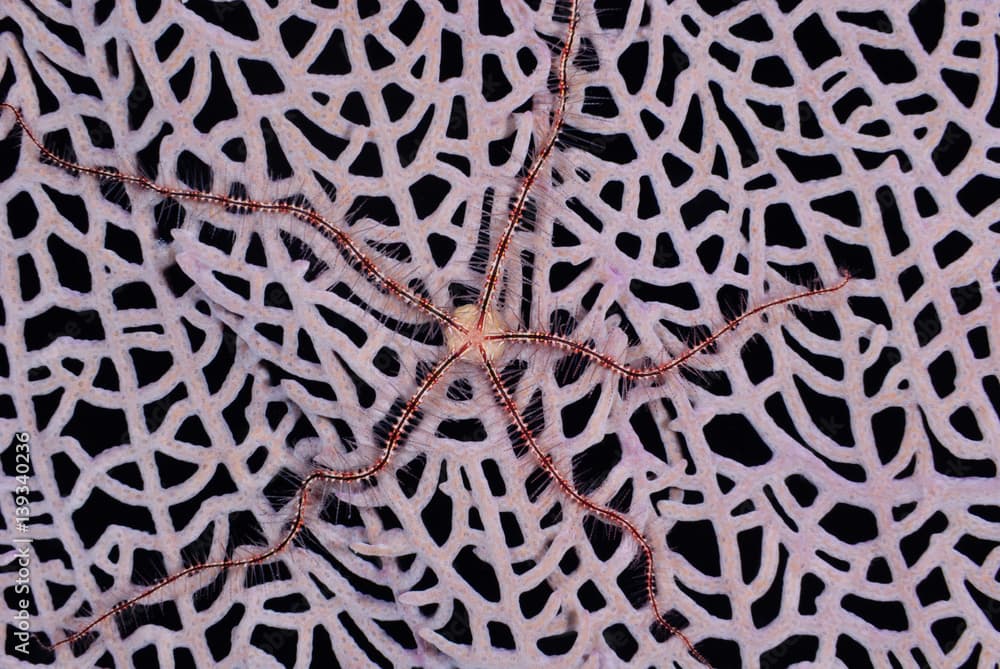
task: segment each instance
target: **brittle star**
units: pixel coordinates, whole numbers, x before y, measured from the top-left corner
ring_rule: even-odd
[[[222,195],[198,190],[165,186],[141,176],[77,164],[53,153],[37,138],[17,107],[0,102],[0,110],[10,111],[20,127],[46,160],[67,171],[151,191],[162,197],[210,204],[247,213],[265,213],[299,219],[332,241],[355,270],[382,291],[436,321],[445,332],[443,357],[425,374],[388,431],[378,457],[365,467],[349,470],[315,468],[302,478],[294,498],[294,514],[289,528],[277,543],[253,555],[238,559],[227,558],[193,565],[174,573],[98,615],[81,628],[53,644],[53,648],[79,641],[102,623],[135,607],[138,603],[182,579],[209,570],[224,570],[255,565],[274,559],[291,546],[304,527],[311,493],[327,482],[362,482],[385,472],[436,385],[458,364],[479,366],[514,430],[516,441],[527,446],[542,471],[581,510],[621,529],[636,542],[644,569],[644,589],[657,625],[680,639],[689,654],[702,665],[711,665],[683,631],[667,620],[657,599],[657,583],[653,547],[641,529],[623,513],[590,500],[557,466],[540,442],[500,371],[499,361],[510,343],[556,349],[596,363],[628,384],[659,379],[715,344],[723,335],[764,311],[805,298],[838,291],[850,281],[849,275],[830,287],[811,289],[761,304],[732,319],[715,332],[679,356],[657,364],[633,366],[599,350],[587,342],[557,333],[513,328],[505,320],[498,298],[512,239],[524,221],[533,192],[556,147],[567,113],[569,63],[578,32],[577,2],[572,1],[564,18],[567,28],[555,62],[555,103],[551,112],[551,124],[520,183],[503,228],[490,257],[476,303],[450,309],[437,304],[407,287],[380,267],[347,232],[331,223],[309,205]]]

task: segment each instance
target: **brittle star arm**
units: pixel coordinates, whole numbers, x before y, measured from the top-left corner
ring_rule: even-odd
[[[568,26],[558,65],[557,100],[553,114],[553,121],[547,134],[519,187],[515,202],[508,214],[508,218],[488,266],[486,277],[479,298],[479,311],[476,327],[481,329],[496,291],[503,265],[514,231],[523,218],[527,206],[530,192],[538,178],[544,164],[554,149],[558,135],[565,121],[568,94],[567,75],[571,52],[578,25],[578,0],[572,0],[568,9]]]
[[[345,231],[335,226],[311,208],[287,202],[256,200],[251,198],[222,195],[197,190],[164,186],[142,176],[121,173],[103,168],[80,165],[60,157],[44,146],[29,127],[19,110],[8,103],[0,102],[0,111],[6,109],[12,112],[17,123],[43,156],[52,163],[72,173],[82,173],[104,180],[134,185],[166,197],[191,201],[213,203],[247,212],[261,212],[292,216],[305,222],[322,234],[339,248],[351,264],[355,265],[365,278],[440,322],[465,334],[468,330],[443,309],[388,276],[358,245]]]
[[[185,578],[207,570],[245,567],[264,562],[278,555],[290,546],[305,525],[306,510],[311,489],[320,483],[338,481],[356,481],[376,475],[385,468],[397,447],[402,443],[406,428],[416,416],[423,400],[448,370],[472,346],[466,343],[431,370],[412,397],[408,400],[389,433],[379,458],[371,465],[356,470],[340,471],[324,468],[313,470],[301,481],[296,494],[296,507],[290,528],[277,543],[261,552],[240,559],[222,559],[190,566],[167,577],[129,599],[120,602],[91,621],[82,628],[52,645],[53,649],[65,644],[71,644],[82,638],[103,622],[116,615],[133,607],[140,602],[166,587]]]
[[[586,511],[626,531],[637,543],[645,563],[645,587],[656,621],[670,634],[679,637],[685,645],[690,655],[704,665],[710,666],[707,660],[694,646],[688,637],[679,629],[665,619],[656,598],[656,582],[652,547],[640,530],[627,518],[619,512],[593,502],[579,492],[556,467],[551,456],[542,451],[527,423],[504,384],[495,366],[488,356],[484,347],[480,344],[479,353],[497,398],[499,402],[514,424],[517,431],[546,473],[555,480],[564,493]]]
[[[488,335],[484,338],[489,341],[518,342],[560,348],[586,357],[629,380],[638,380],[658,377],[683,364],[699,353],[716,343],[726,333],[735,329],[746,320],[774,307],[786,304],[809,297],[835,292],[847,285],[851,278],[848,274],[839,282],[833,286],[805,291],[773,300],[753,308],[735,318],[681,355],[661,364],[643,367],[634,367],[618,361],[611,356],[598,351],[586,343],[561,335],[538,332],[507,332]]]

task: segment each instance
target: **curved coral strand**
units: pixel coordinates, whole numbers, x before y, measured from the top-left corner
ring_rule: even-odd
[[[626,531],[636,541],[645,560],[645,584],[647,596],[651,604],[656,621],[669,633],[680,638],[691,655],[703,665],[710,666],[707,660],[694,646],[688,637],[679,629],[666,620],[656,600],[656,581],[653,562],[653,551],[649,542],[635,525],[621,513],[591,501],[577,490],[555,466],[552,457],[541,450],[523,416],[505,387],[496,369],[482,345],[479,346],[479,352],[497,398],[542,468],[555,480],[564,493],[585,510]]]
[[[13,113],[18,124],[44,157],[58,166],[70,172],[86,174],[100,179],[135,185],[163,196],[183,200],[212,203],[249,212],[262,212],[293,216],[307,223],[339,247],[351,261],[359,266],[362,274],[370,281],[431,316],[440,322],[463,333],[467,330],[442,309],[429,300],[410,290],[384,273],[374,260],[364,253],[349,235],[310,208],[286,202],[257,200],[249,198],[227,196],[191,189],[174,188],[161,185],[142,176],[121,173],[103,168],[81,165],[60,157],[44,146],[29,127],[18,109],[8,103],[0,102],[0,109],[8,109]]]
[[[560,348],[589,358],[604,367],[630,380],[638,380],[658,377],[686,362],[699,353],[713,345],[726,333],[735,329],[746,320],[771,308],[810,297],[835,292],[845,287],[851,279],[850,275],[845,275],[843,279],[833,286],[805,291],[773,300],[758,306],[738,316],[681,355],[661,364],[643,367],[633,367],[595,349],[583,342],[564,336],[539,332],[512,332],[489,335],[483,338],[490,341],[518,342]]]

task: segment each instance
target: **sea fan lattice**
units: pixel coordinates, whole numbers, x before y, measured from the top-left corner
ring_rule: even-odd
[[[997,366],[989,328],[997,318],[997,259],[987,254],[997,191],[983,140],[998,124],[996,18],[965,3],[651,3],[618,10],[567,3],[407,3],[270,9],[237,2],[67,8],[56,2],[7,6],[1,126],[14,170],[0,173],[11,258],[3,267],[4,427],[31,435],[31,624],[41,642],[34,660],[102,665],[536,666],[554,660],[565,666],[783,666],[805,660],[825,666],[992,666],[998,658],[988,641],[998,625]],[[5,651],[18,660],[16,625],[8,624]]]

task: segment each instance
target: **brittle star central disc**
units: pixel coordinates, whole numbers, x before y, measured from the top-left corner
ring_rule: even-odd
[[[457,328],[447,328],[445,338],[450,355],[456,352],[468,343],[470,345],[459,358],[465,360],[478,360],[480,346],[489,360],[495,360],[503,350],[504,342],[499,339],[490,339],[490,337],[502,335],[507,332],[503,321],[495,310],[491,308],[485,312],[481,325],[478,324],[480,308],[477,304],[467,304],[457,308],[453,314],[454,321],[467,331],[463,332]]]

